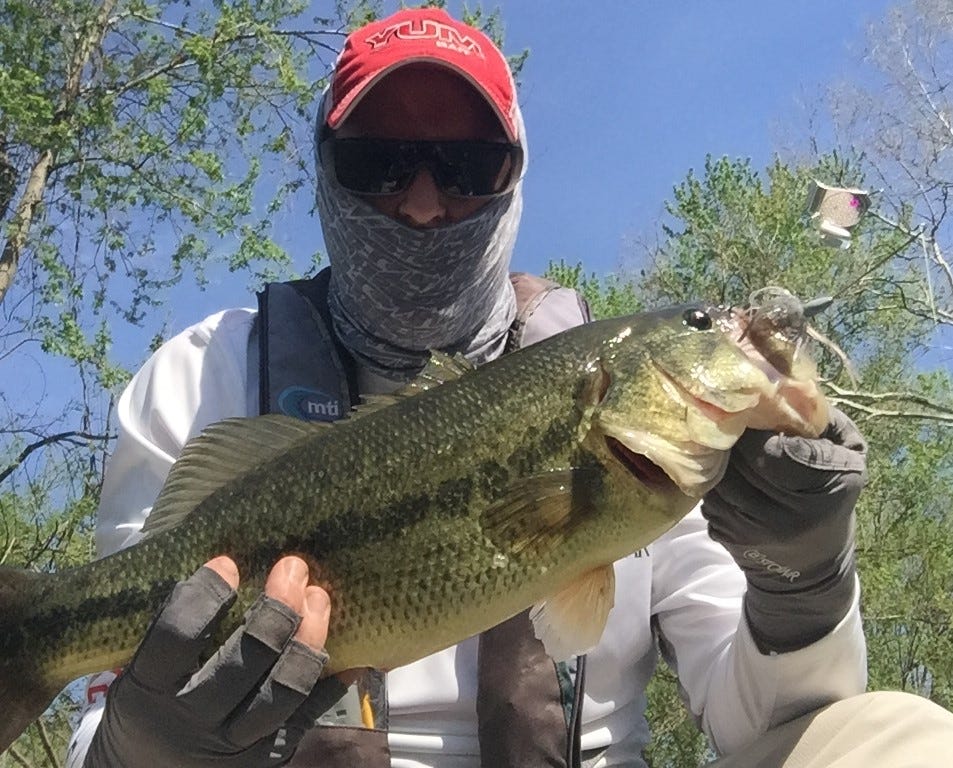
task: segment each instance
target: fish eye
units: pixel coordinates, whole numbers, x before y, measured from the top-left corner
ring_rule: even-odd
[[[688,326],[697,330],[708,330],[712,328],[712,320],[710,315],[703,310],[696,308],[686,310],[683,314],[683,322]]]

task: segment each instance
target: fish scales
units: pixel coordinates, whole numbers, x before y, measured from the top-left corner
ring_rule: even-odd
[[[455,643],[542,601],[558,605],[583,582],[596,585],[599,632],[611,604],[611,562],[648,544],[685,514],[722,473],[727,449],[774,390],[767,376],[739,346],[744,314],[708,307],[618,318],[578,327],[410,397],[328,427],[270,417],[232,421],[213,427],[182,453],[154,507],[154,529],[137,545],[82,567],[47,576],[0,569],[0,707],[12,715],[0,728],[2,750],[65,684],[77,676],[126,664],[171,588],[214,555],[229,554],[243,575],[237,602],[222,627],[223,636],[237,626],[273,562],[284,553],[301,553],[311,565],[312,578],[331,593],[330,672],[360,666],[392,669]],[[568,627],[557,611],[536,627],[543,640],[584,629],[585,617],[576,616]],[[688,313],[701,311],[719,321],[697,329]],[[26,697],[9,681],[30,682]]]
[[[569,465],[581,416],[571,402],[579,365],[566,366],[557,355],[538,358],[537,369],[521,370],[523,381],[558,382],[548,397],[516,381],[509,371],[500,381],[418,395],[421,400],[396,404],[380,419],[379,430],[355,430],[355,444],[343,437],[329,455],[303,453],[295,459],[297,472],[325,464],[330,475],[346,479],[325,499],[337,510],[305,532],[306,540],[286,543],[282,550],[299,549],[319,560],[319,580],[332,594],[332,623],[336,630],[327,647],[333,659],[345,667],[367,663],[390,668],[430,649],[443,647],[492,602],[491,583],[506,589],[510,574],[500,572],[502,551],[481,533],[479,511],[498,499],[516,477]],[[380,544],[400,539],[394,558]],[[355,469],[354,454],[361,457],[360,466],[373,468],[373,473]],[[263,566],[273,561],[276,552],[266,551]],[[506,561],[511,571],[519,567],[520,560]],[[382,650],[366,649],[370,637]],[[408,632],[408,617],[413,617],[416,632]]]
[[[33,614],[43,627],[69,629],[76,661],[89,656],[103,669],[115,667],[134,649],[149,621],[174,584],[212,556],[225,552],[235,558],[243,575],[240,598],[233,613],[239,615],[262,586],[267,567],[283,552],[307,552],[336,574],[353,570],[358,574],[345,596],[331,583],[324,584],[338,596],[332,607],[336,638],[360,630],[349,617],[368,614],[343,607],[361,605],[407,586],[419,599],[421,575],[411,570],[411,582],[398,586],[407,558],[387,563],[376,548],[363,557],[361,551],[397,535],[449,543],[463,535],[456,525],[443,526],[442,535],[413,535],[415,520],[465,516],[488,492],[527,468],[548,469],[544,459],[567,450],[578,415],[553,421],[550,413],[573,414],[572,399],[578,364],[568,366],[557,354],[523,367],[522,386],[505,375],[487,398],[477,386],[457,387],[445,394],[442,387],[397,404],[374,416],[373,428],[361,428],[361,418],[316,432],[312,443],[293,455],[278,457],[236,485],[211,496],[179,527],[53,581],[44,597],[58,608],[55,615]],[[526,382],[551,382],[554,376],[571,379],[569,391],[535,392]],[[468,499],[443,499],[456,483],[469,485]],[[33,647],[38,669],[47,664],[44,647]],[[321,488],[321,505],[312,504],[314,488]],[[50,651],[60,653],[61,644],[50,642]],[[460,549],[470,551],[472,533]],[[105,659],[99,649],[114,645]],[[541,427],[537,440],[526,433]],[[485,470],[475,475],[471,469],[476,463]],[[297,476],[301,484],[281,481]],[[307,512],[296,517],[291,510]]]

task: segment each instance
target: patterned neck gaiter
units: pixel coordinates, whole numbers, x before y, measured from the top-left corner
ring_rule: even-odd
[[[407,381],[423,368],[433,348],[452,354],[459,352],[478,365],[501,354],[516,310],[514,293],[509,280],[509,267],[522,209],[521,183],[509,194],[495,199],[466,220],[435,229],[419,230],[388,217],[337,185],[333,175],[326,174],[317,162],[317,204],[331,268],[329,303],[335,333],[359,364],[386,378]],[[522,140],[522,117],[518,116]]]

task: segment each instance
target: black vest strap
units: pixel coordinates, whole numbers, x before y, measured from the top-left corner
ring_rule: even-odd
[[[330,270],[325,268],[312,279],[270,284],[258,294],[259,310],[259,385],[261,413],[282,413],[306,420],[332,421],[344,417],[357,398],[356,374],[347,352],[332,335],[327,299]]]
[[[581,699],[585,657],[579,657],[574,686],[565,665],[555,665],[535,635],[526,610],[499,625],[482,633],[479,642],[478,687],[477,709],[481,763],[482,768],[497,768],[501,766],[551,766],[555,768],[571,768],[580,764],[579,746]]]
[[[391,762],[386,730],[338,725],[336,726],[316,726],[305,733],[292,759],[287,765],[292,768],[390,768]]]

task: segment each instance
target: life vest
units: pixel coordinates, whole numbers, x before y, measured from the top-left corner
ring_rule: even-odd
[[[579,767],[580,760],[581,706],[585,675],[585,656],[581,656],[568,663],[553,663],[534,634],[526,611],[483,633],[479,637],[477,711],[481,764],[498,768],[525,766]],[[249,347],[249,363],[258,367],[260,412],[281,413],[309,420],[331,421],[342,418],[359,400],[354,362],[332,332],[327,300],[330,268],[309,279],[269,284],[258,295],[259,314]],[[289,765],[298,768],[391,768],[387,736],[388,717],[385,675],[372,670],[306,733]],[[513,273],[510,278],[516,293],[517,315],[508,333],[507,352],[569,327],[564,289],[558,301],[553,301],[559,284],[524,273]],[[365,696],[373,711],[374,728],[361,726],[360,703]],[[571,309],[589,320],[589,310],[581,296],[572,294],[577,304]]]

